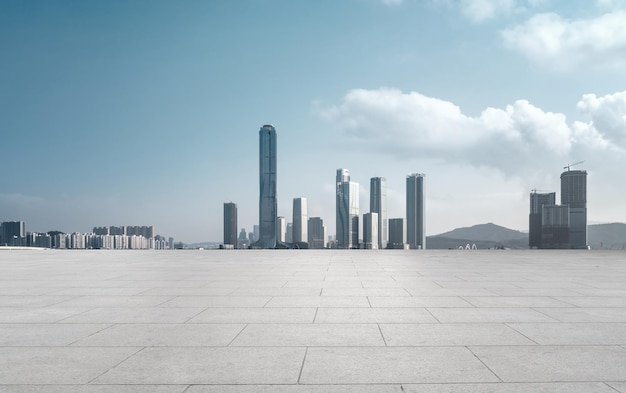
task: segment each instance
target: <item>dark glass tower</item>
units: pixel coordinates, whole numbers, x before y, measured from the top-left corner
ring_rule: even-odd
[[[271,249],[276,248],[277,244],[276,233],[277,207],[276,185],[277,177],[277,137],[275,128],[271,125],[264,125],[259,132],[259,189],[260,193],[259,204],[259,238],[253,246],[258,248]]]
[[[406,197],[407,231],[407,242],[411,249],[426,249],[424,221],[424,174],[412,174],[407,176],[406,181]]]
[[[231,245],[235,248],[237,248],[237,205],[231,202],[229,203],[224,203],[224,238],[223,245]]]
[[[542,248],[542,209],[544,205],[555,205],[556,201],[556,193],[537,193],[535,189],[530,195],[529,233],[529,248]]]
[[[375,177],[370,179],[370,212],[377,213],[377,230],[378,236],[377,241],[379,250],[387,247],[388,239],[387,201],[386,179],[383,177]]]

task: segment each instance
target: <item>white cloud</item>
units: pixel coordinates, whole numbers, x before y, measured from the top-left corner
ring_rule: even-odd
[[[536,175],[547,167],[559,167],[582,155],[613,153],[623,154],[626,147],[626,92],[600,97],[585,94],[578,106],[582,114],[591,118],[589,122],[576,121],[570,127],[564,114],[544,111],[525,100],[519,100],[503,109],[497,108],[485,108],[479,116],[469,116],[463,113],[459,107],[450,102],[426,96],[416,92],[404,93],[396,89],[383,88],[376,90],[355,89],[347,93],[340,104],[323,110],[321,115],[337,126],[355,145],[400,159],[428,158],[447,163],[493,168],[508,176],[525,176]]]
[[[535,63],[554,69],[568,69],[581,64],[605,67],[620,66],[626,62],[626,11],[616,10],[596,18],[586,19],[568,20],[554,13],[547,13],[535,15],[524,23],[502,32],[502,36],[507,46],[522,53]]]
[[[482,22],[495,17],[500,14],[507,14],[512,12],[515,8],[518,1],[514,0],[461,0],[460,5],[462,14],[472,21],[475,22]]]

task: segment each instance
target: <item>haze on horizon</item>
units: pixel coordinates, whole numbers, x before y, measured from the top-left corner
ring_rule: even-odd
[[[26,220],[28,231],[88,232],[95,226],[124,225],[155,225],[156,233],[186,242],[221,241],[223,202],[238,203],[239,227],[251,231],[258,220],[258,129],[265,123],[275,124],[278,136],[278,213],[291,221],[292,198],[307,197],[309,217],[321,216],[331,235],[335,232],[335,169],[346,168],[360,185],[361,215],[369,210],[369,179],[378,175],[388,179],[388,217],[405,217],[405,176],[411,173],[426,173],[426,234],[433,235],[459,227],[488,222],[524,231],[528,230],[528,194],[534,189],[560,192],[559,176],[565,165],[584,160],[576,169],[588,170],[588,212],[589,222],[626,222],[624,205],[626,145],[626,0],[349,0],[331,3],[296,0],[216,2],[190,1],[25,2],[17,0],[0,0],[0,123],[4,177],[0,189],[0,220]]]

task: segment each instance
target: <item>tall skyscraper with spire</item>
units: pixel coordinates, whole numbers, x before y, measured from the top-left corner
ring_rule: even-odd
[[[386,179],[383,177],[375,177],[370,179],[370,212],[377,213],[377,248],[382,249],[387,248],[388,238],[388,229],[387,206],[387,200]]]
[[[426,249],[424,221],[424,215],[425,211],[424,206],[424,174],[415,173],[407,176],[406,181],[406,195],[407,243],[411,249]]]
[[[355,248],[359,248],[359,187],[358,183],[350,181],[350,175],[348,169],[337,169],[336,182],[336,233],[337,247],[345,249]]]
[[[257,248],[272,249],[277,247],[277,233],[276,229],[277,211],[277,197],[276,193],[277,179],[277,138],[276,131],[273,125],[263,125],[259,131],[259,234],[259,238],[252,246]]]

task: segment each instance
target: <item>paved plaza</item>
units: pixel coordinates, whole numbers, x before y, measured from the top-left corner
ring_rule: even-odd
[[[146,251],[0,250],[0,392],[58,393],[91,392],[201,393],[306,392],[402,393],[501,393],[505,392],[626,393],[626,252],[576,251],[382,251],[280,250]]]

